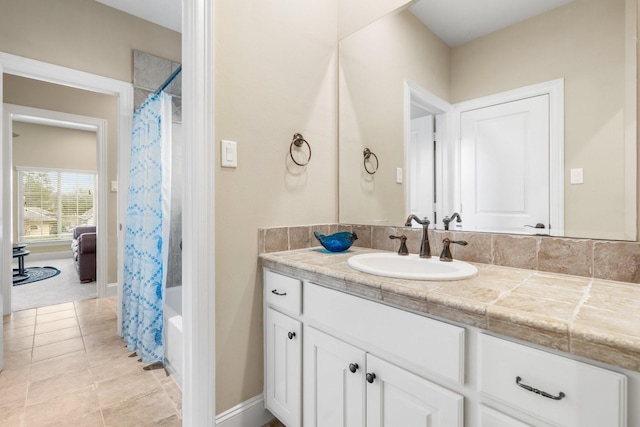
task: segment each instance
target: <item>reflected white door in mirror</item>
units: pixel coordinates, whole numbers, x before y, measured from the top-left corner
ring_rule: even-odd
[[[559,236],[564,235],[564,134],[563,81],[559,79],[468,101],[451,106],[447,113],[440,113],[427,102],[415,102],[427,91],[411,88],[407,101],[411,106],[407,114],[408,212],[429,218],[435,228],[443,228],[441,219],[456,212],[460,213],[462,220],[452,229],[460,231],[483,231],[528,234],[549,234]]]

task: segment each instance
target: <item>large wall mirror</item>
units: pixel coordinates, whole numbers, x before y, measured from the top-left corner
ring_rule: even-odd
[[[410,212],[428,216],[436,228],[444,229],[443,217],[459,212],[463,222],[450,224],[460,230],[559,235],[570,237],[636,241],[637,213],[636,89],[637,85],[637,0],[456,1],[416,0],[339,40],[339,190],[340,222],[401,227]],[[509,225],[502,209],[520,215],[520,211],[538,210],[547,215],[542,221],[526,215]],[[363,152],[367,148],[376,154],[380,166],[375,174],[367,173]],[[484,210],[493,210],[499,226],[485,226],[474,218]],[[527,113],[506,109],[514,100],[521,101]],[[419,134],[430,140],[426,145],[415,145]],[[546,119],[546,123],[532,125],[535,114]],[[527,194],[543,189],[542,201]],[[495,28],[481,28],[485,23],[496,21]],[[542,145],[532,145],[533,138],[542,138]],[[457,14],[462,9],[477,20]],[[539,107],[543,113],[528,114]],[[545,228],[532,228],[540,222]],[[517,192],[525,188],[526,197]]]

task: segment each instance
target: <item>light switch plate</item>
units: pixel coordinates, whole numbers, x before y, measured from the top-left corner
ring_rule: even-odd
[[[117,192],[118,190],[118,182],[116,181],[111,181],[111,192]]]
[[[397,168],[396,171],[396,183],[400,184],[401,183],[403,182],[403,169],[401,168]]]
[[[570,169],[570,183],[573,184],[583,184],[584,180],[583,172],[583,168],[577,168],[573,169]]]
[[[237,143],[234,141],[225,140],[221,140],[221,167],[237,167]]]

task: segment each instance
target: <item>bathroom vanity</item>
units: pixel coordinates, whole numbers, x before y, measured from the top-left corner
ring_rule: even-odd
[[[431,282],[391,279],[359,272],[347,267],[349,256],[371,250],[353,248],[349,254],[331,254],[315,249],[261,254],[264,277],[265,380],[264,394],[266,407],[287,426],[373,426],[512,427],[537,426],[616,427],[640,425],[640,408],[632,402],[640,402],[640,374],[637,367],[626,365],[640,362],[612,345],[610,353],[601,348],[612,339],[598,336],[600,329],[582,338],[599,347],[599,359],[611,357],[607,364],[573,354],[571,347],[566,347],[561,334],[553,336],[552,330],[559,331],[563,320],[553,313],[525,315],[515,308],[503,318],[510,318],[509,328],[500,330],[490,308],[537,273],[494,266],[481,266],[479,277],[455,282]],[[543,275],[545,279],[564,279],[559,275]],[[567,319],[567,332],[571,331],[572,319]],[[537,298],[549,298],[541,292]],[[591,291],[592,283],[583,292]]]

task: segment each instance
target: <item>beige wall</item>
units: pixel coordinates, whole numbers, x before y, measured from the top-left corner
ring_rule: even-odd
[[[45,0],[22,0],[3,3],[0,15],[0,51],[125,81],[131,82],[133,69],[133,48],[179,62],[181,57],[181,39],[180,34],[105,6],[93,0],[63,0],[52,2]],[[16,77],[4,75],[4,102],[100,118],[107,120],[107,180],[112,181],[117,180],[117,129],[118,115],[116,98]],[[117,281],[117,193],[108,194],[108,283]]]
[[[218,151],[220,139],[235,140],[238,145],[238,167],[234,169],[221,168],[219,164],[213,165],[216,169],[216,288],[217,411],[223,411],[262,392],[263,364],[262,329],[262,276],[257,264],[258,244],[257,227],[333,222],[337,221],[336,74],[336,0],[310,0],[302,2],[235,0],[216,2],[216,146]],[[301,132],[312,147],[312,158],[307,167],[296,167],[287,157],[294,132]]]
[[[13,139],[12,163],[14,167],[13,174],[13,239],[17,242],[18,234],[18,226],[17,219],[19,203],[17,198],[18,190],[18,174],[15,167],[34,167],[89,171],[96,172],[96,134],[93,132],[43,125],[21,122],[13,122],[13,132],[20,134],[18,138]],[[29,250],[33,253],[42,252],[65,251],[71,250],[68,242],[63,245],[51,246],[30,246]]]
[[[458,102],[553,79],[565,78],[565,232],[566,236],[618,239],[624,238],[624,201],[625,195],[623,143],[624,139],[625,49],[625,31],[624,24],[625,0],[575,0],[567,5],[453,49],[451,53],[451,102]],[[569,174],[571,168],[584,168],[585,183],[581,185],[570,185]]]
[[[405,10],[387,16],[340,41],[339,92],[340,127],[339,131],[340,151],[340,221],[344,223],[361,223],[379,225],[401,225],[406,218],[405,185],[396,183],[396,168],[405,166],[404,141],[405,137],[404,118],[405,81],[409,81],[427,89],[436,96],[448,101],[450,88],[449,48],[409,12]],[[363,168],[363,151],[366,146],[377,155],[380,165],[377,173],[371,177]]]

